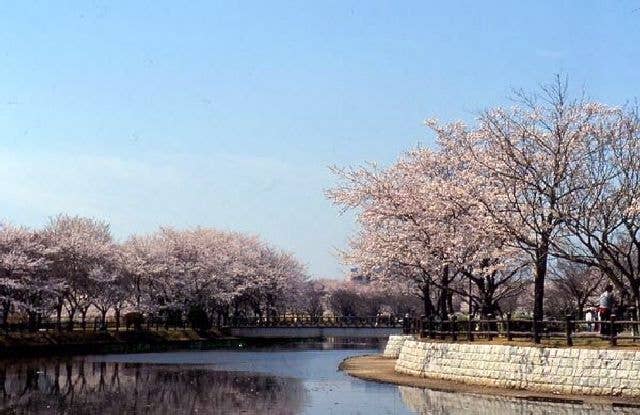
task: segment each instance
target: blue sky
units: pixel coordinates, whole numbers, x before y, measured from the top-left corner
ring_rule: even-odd
[[[200,225],[258,233],[273,243],[295,252],[314,276],[339,278],[343,273],[333,249],[344,247],[348,233],[354,229],[352,216],[343,216],[323,198],[323,190],[334,182],[326,166],[359,164],[367,160],[391,163],[405,148],[432,142],[421,121],[428,117],[471,120],[482,107],[504,104],[512,87],[531,89],[563,72],[575,87],[584,87],[591,97],[614,105],[638,98],[640,81],[640,1],[443,2],[354,2],[344,0],[309,2],[96,2],[2,2],[0,6],[0,219],[37,227],[59,211],[108,219],[117,237],[154,230],[159,225],[187,226]]]

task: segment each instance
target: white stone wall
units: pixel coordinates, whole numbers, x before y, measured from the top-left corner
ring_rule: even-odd
[[[436,379],[456,381],[470,384],[532,390],[554,393],[567,394],[628,396],[640,397],[640,351],[604,350],[571,348],[554,348],[458,343],[434,343],[415,340],[405,340],[395,366],[396,372]]]
[[[405,340],[412,340],[415,338],[411,335],[390,335],[382,356],[394,358],[398,358],[402,347],[404,344]]]

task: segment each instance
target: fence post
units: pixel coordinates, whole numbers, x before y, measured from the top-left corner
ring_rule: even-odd
[[[610,336],[610,345],[612,346],[616,346],[617,342],[616,326],[615,325],[616,320],[616,316],[615,314],[611,314],[610,319],[610,326],[609,330]]]
[[[429,332],[429,336],[431,339],[435,339],[433,315],[430,315],[428,319]]]
[[[468,339],[471,343],[472,342],[474,341],[473,328],[473,316],[470,314],[469,313],[468,320]]]
[[[638,311],[639,311],[635,306],[631,306],[633,307],[630,307],[630,315],[632,322],[633,320],[632,327],[632,336],[634,337],[632,341],[635,342],[638,340],[635,338],[639,336],[638,327]]]
[[[506,315],[506,330],[507,340],[512,342],[513,338],[511,331],[511,318],[512,316],[510,312],[509,311]]]
[[[457,341],[457,318],[454,314],[451,318],[450,325],[452,339],[454,342]]]
[[[533,335],[532,335],[534,343],[539,344],[541,341],[541,337],[539,321],[535,319],[534,315],[532,322],[532,329]]]
[[[571,321],[572,315],[568,314],[567,313],[565,321],[566,339],[566,343],[569,347],[573,346],[572,335],[571,337],[572,331],[572,326]]]
[[[403,321],[403,334],[405,335],[410,334],[411,330],[411,323],[409,315],[408,314],[404,316]]]
[[[492,324],[491,320],[493,319],[493,315],[492,314],[488,314],[486,315],[487,321],[486,319],[487,326],[486,324],[487,330],[487,337],[488,341],[492,341],[493,337],[492,328]]]

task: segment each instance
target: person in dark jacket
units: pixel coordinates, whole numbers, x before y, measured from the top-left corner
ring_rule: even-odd
[[[605,292],[603,292],[599,298],[598,314],[600,322],[600,333],[604,335],[610,335],[610,326],[604,322],[609,321],[611,316],[615,302],[615,298],[613,292],[613,286],[609,283],[605,288]]]

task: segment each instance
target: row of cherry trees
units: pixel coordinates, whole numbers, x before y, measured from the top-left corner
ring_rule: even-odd
[[[544,292],[547,276],[560,260],[580,264],[605,276],[640,307],[640,120],[635,109],[612,107],[582,99],[569,100],[565,81],[558,80],[535,94],[516,93],[517,105],[511,108],[493,108],[481,113],[476,124],[470,126],[460,122],[444,124],[432,119],[425,123],[437,136],[437,149],[417,148],[406,153],[393,165],[383,168],[373,164],[355,168],[333,168],[340,182],[326,193],[335,204],[357,212],[359,231],[350,241],[350,249],[343,253],[345,262],[359,265],[381,282],[409,285],[424,301],[425,314],[439,313],[446,317],[452,295],[457,294],[471,301],[473,310],[483,314],[495,313],[503,301],[519,296],[532,285],[534,319],[542,320]]]
[[[44,228],[35,230],[6,224],[0,226],[0,305],[4,324],[12,317],[26,317],[34,329],[43,318],[53,318],[60,324],[64,318],[72,328],[75,319],[84,323],[90,310],[97,311],[104,322],[110,311],[119,320],[123,310],[176,319],[189,315],[200,316],[199,321],[215,322],[236,315],[254,315],[265,316],[303,307],[304,296],[300,295],[307,287],[306,269],[290,254],[269,245],[254,236],[205,228],[182,230],[163,228],[149,235],[133,236],[123,243],[114,241],[107,223],[89,218],[61,215],[54,218]]]

